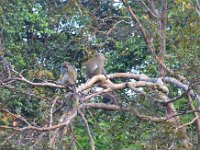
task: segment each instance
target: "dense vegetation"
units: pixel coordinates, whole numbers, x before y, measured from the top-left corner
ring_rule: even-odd
[[[0,7],[0,116],[0,149],[95,149],[100,150],[111,149],[115,150],[122,149],[197,149],[200,145],[200,99],[199,95],[200,55],[200,4],[198,0],[137,0],[133,1],[125,0],[16,0],[1,0]],[[107,59],[105,67],[107,78],[103,75],[98,75],[87,81],[85,75],[85,64],[92,58],[94,54],[99,52],[104,54]],[[75,93],[71,92],[70,88],[57,83],[60,77],[60,66],[65,61],[70,62],[76,69],[78,76]],[[104,99],[105,95],[112,99],[106,104]]]

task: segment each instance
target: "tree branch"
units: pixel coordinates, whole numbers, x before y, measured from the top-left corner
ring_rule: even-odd
[[[95,150],[95,146],[94,141],[91,134],[88,123],[83,113],[79,110],[79,113],[85,125],[86,131],[89,137],[91,146],[91,150]]]
[[[133,106],[129,107],[122,107],[115,105],[106,104],[102,103],[87,103],[83,105],[88,108],[95,108],[107,110],[112,111],[116,111],[129,112],[133,112],[138,119],[146,121],[159,122],[163,122],[167,119],[164,117],[155,117],[151,116],[143,115],[134,108]]]

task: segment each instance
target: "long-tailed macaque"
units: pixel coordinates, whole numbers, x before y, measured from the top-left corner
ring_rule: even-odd
[[[103,74],[107,78],[106,72],[104,68],[104,66],[106,59],[103,54],[99,53],[96,53],[93,58],[89,60],[86,64],[86,75],[87,79],[90,78],[94,77],[92,76]],[[115,99],[115,95],[114,95],[111,93],[105,93],[101,96],[103,96],[103,103],[112,104],[110,103],[116,104]]]
[[[2,66],[3,71],[7,73],[8,74],[8,78],[11,78],[11,74],[10,69],[11,71],[11,65],[3,56],[3,54],[0,54],[0,63]]]
[[[102,74],[106,76],[107,78],[106,73],[106,72],[104,68],[104,64],[106,60],[106,59],[103,54],[99,53],[96,53],[93,58],[89,60],[86,64],[86,75],[87,79],[93,77],[93,76]]]
[[[75,69],[73,68],[69,62],[64,62],[61,67],[61,81],[60,79],[59,83],[71,86],[76,84],[77,77],[77,73]]]
[[[55,113],[61,109],[61,108],[67,104],[68,107],[70,102],[69,100],[71,100],[73,98],[79,98],[79,96],[77,92],[76,91],[76,86],[75,86],[77,78],[77,73],[75,69],[74,69],[70,63],[65,61],[66,62],[62,63],[60,71],[61,71],[61,75],[60,78],[57,83],[60,84],[65,85],[65,87],[69,89],[69,94],[68,92],[65,96],[65,99],[63,103],[64,104],[62,104],[52,113]]]

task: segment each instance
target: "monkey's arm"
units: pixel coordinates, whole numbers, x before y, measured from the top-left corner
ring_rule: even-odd
[[[68,82],[68,74],[67,73],[65,74],[64,75],[63,77],[62,74],[57,82],[59,84],[63,85]]]

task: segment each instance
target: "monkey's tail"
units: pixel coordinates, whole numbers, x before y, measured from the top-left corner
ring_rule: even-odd
[[[82,95],[77,92],[76,90],[76,86],[74,84],[71,88],[74,95],[75,96],[78,98],[80,106],[82,107],[82,112],[85,113],[84,103],[82,99]]]

